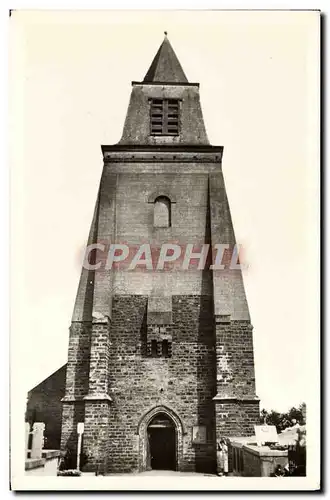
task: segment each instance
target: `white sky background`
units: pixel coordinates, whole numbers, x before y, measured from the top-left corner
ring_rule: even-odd
[[[14,12],[11,20],[10,87],[12,258],[12,378],[19,378],[23,394],[66,362],[70,321],[80,274],[81,255],[87,239],[102,170],[101,144],[114,144],[120,139],[133,80],[142,80],[167,30],[169,39],[190,82],[199,82],[204,119],[211,144],[224,146],[223,169],[237,241],[245,247],[249,268],[243,275],[253,325],[257,391],[262,407],[284,410],[303,401],[308,402],[319,389],[318,354],[319,337],[318,314],[318,175],[318,14],[305,12],[65,12],[32,12]]]

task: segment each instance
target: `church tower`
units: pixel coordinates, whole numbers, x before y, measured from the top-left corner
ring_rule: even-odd
[[[77,422],[84,422],[83,449],[88,458],[85,471],[99,467],[109,472],[142,471],[148,469],[171,469],[181,471],[216,472],[216,443],[222,437],[252,435],[259,416],[259,401],[255,393],[252,327],[240,267],[232,257],[236,242],[222,172],[223,147],[209,145],[201,108],[198,83],[189,83],[166,35],[142,82],[134,81],[122,136],[118,144],[102,146],[104,166],[88,241],[87,258],[82,269],[70,330],[66,385],[63,407],[61,446],[63,450],[77,446]],[[225,249],[223,259],[219,260],[221,248]]]

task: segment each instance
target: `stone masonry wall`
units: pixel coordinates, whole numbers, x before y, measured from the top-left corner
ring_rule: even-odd
[[[109,360],[109,333],[110,333],[108,321],[101,323],[93,323],[92,330],[88,394],[85,398],[85,416],[84,420],[85,424],[84,438],[84,450],[88,455],[88,459],[85,470],[93,471],[97,469],[101,471],[106,471],[109,457],[109,425],[110,399],[103,399],[108,398]]]
[[[92,326],[91,322],[73,322],[70,328],[70,332],[66,378],[65,395],[63,399],[62,424],[61,437],[61,450],[65,451],[69,448],[75,451],[77,446],[77,422],[84,422],[84,404],[83,397],[88,393],[91,334],[91,330]]]
[[[108,463],[111,458],[110,450],[109,431],[109,417],[111,410],[110,401],[85,401],[85,431],[83,437],[83,450],[88,456],[86,465],[84,467],[84,471],[93,471],[97,470],[102,473],[106,472],[108,468]]]
[[[225,403],[216,402],[215,406],[216,416],[216,428],[217,440],[221,437],[246,436],[250,436],[254,435],[254,425],[259,422],[259,401],[253,401],[249,402],[237,400],[233,400]]]
[[[253,348],[252,326],[249,321],[231,321],[217,316],[216,320],[217,392],[217,401],[215,401],[217,441],[222,437],[241,436],[249,436],[254,434],[254,425],[259,422],[259,401],[256,397],[255,390],[255,378]]]
[[[144,343],[146,339],[146,326],[147,296],[114,296],[110,339],[110,369],[109,392],[113,400],[110,409],[109,442],[109,470],[113,472],[138,470],[140,444],[138,434],[138,424],[148,411],[157,406],[165,406],[174,412],[180,419],[184,429],[182,459],[178,469],[186,471],[214,471],[216,462],[215,445],[215,426],[214,403],[211,398],[215,395],[215,363],[212,297],[204,296],[173,296],[173,341],[171,358],[149,358],[145,356]],[[191,441],[193,425],[207,425],[207,444],[193,445]]]
[[[90,345],[91,343],[91,330],[92,326],[91,322],[73,322],[70,329],[70,333],[66,379],[66,399],[80,398],[86,395],[88,390],[89,378]]]
[[[62,420],[61,445],[61,450],[66,451],[69,449],[76,453],[77,445],[77,424],[80,422],[84,422],[84,401],[76,401],[74,402],[63,403]]]
[[[255,378],[254,363],[253,346],[252,327],[249,321],[230,321],[216,324],[216,342],[217,364],[217,394],[226,397],[234,397],[243,398],[255,396]]]
[[[107,395],[109,371],[109,333],[110,333],[108,321],[101,323],[93,323],[92,326],[90,347],[89,364],[88,396],[94,396]]]

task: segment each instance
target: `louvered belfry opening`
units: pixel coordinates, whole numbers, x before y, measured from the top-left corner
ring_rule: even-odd
[[[151,135],[179,135],[179,99],[151,99]]]

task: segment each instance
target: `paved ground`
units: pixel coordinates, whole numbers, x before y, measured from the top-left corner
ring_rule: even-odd
[[[214,476],[211,474],[192,472],[186,472],[170,471],[153,470],[149,471],[146,471],[138,473],[135,475],[159,477],[160,476],[164,477],[165,476]],[[130,474],[125,474],[128,475],[132,475]]]

